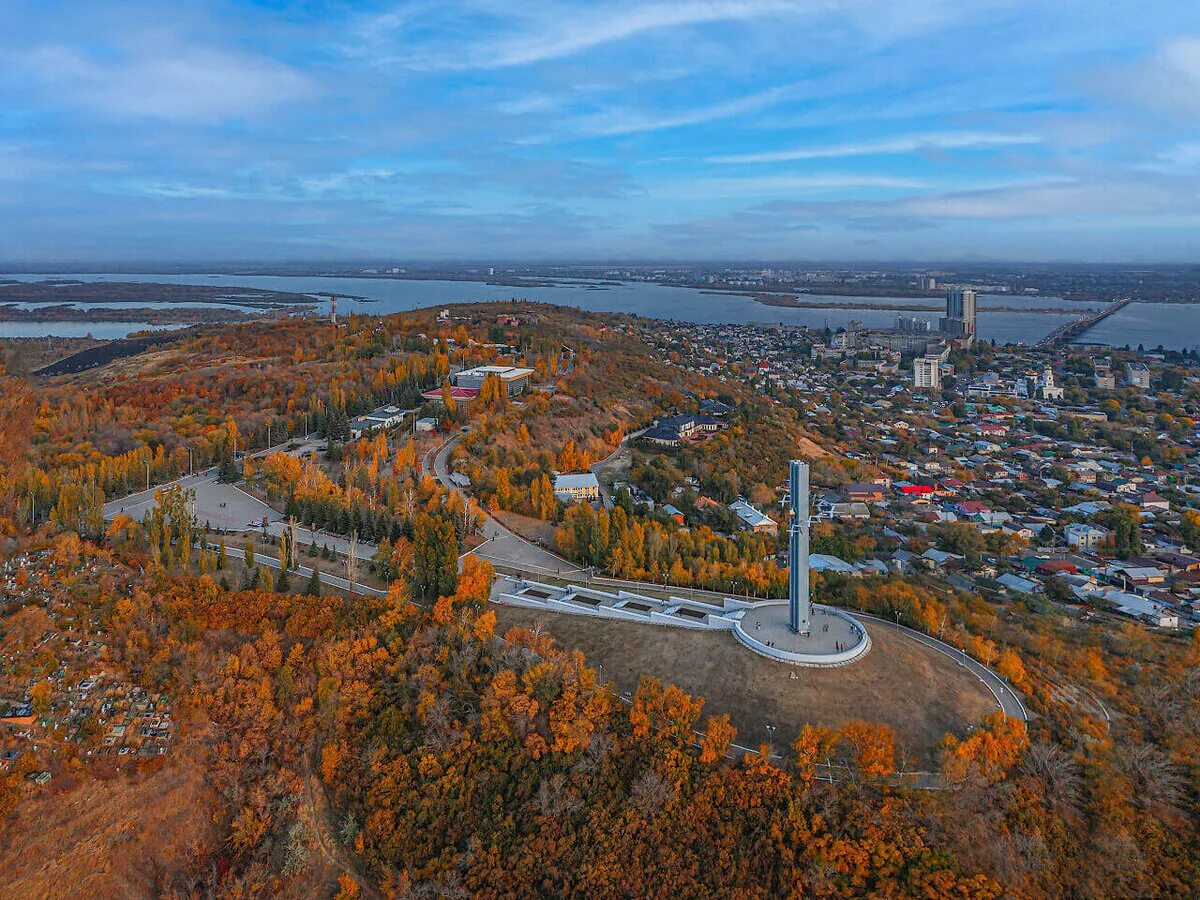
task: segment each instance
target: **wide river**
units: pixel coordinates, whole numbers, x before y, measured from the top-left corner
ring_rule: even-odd
[[[775,307],[762,304],[749,297],[641,282],[602,284],[570,281],[544,287],[513,287],[463,281],[308,276],[116,274],[88,273],[64,275],[25,274],[0,276],[16,280],[73,279],[88,281],[135,281],[259,288],[305,294],[326,293],[367,297],[371,303],[339,299],[338,313],[357,312],[383,314],[453,303],[523,298],[593,311],[635,313],[642,316],[712,324],[783,324],[838,328],[856,320],[870,327],[892,327],[899,312],[892,310]],[[1200,345],[1200,307],[1134,304],[1087,333],[1085,340],[1179,347]],[[982,339],[1032,343],[1074,316],[1036,311],[1048,308],[1078,309],[1081,316],[1092,306],[1051,297],[980,295],[978,330]],[[120,337],[146,326],[136,323],[30,322],[0,322],[0,336],[73,336]],[[805,295],[813,301],[839,303],[883,303],[900,306],[936,305],[937,300]],[[1030,309],[1030,312],[988,311],[995,307]],[[937,312],[916,312],[921,317],[937,321]],[[315,305],[326,310],[329,302],[322,297]],[[1137,325],[1121,324],[1124,318]],[[137,303],[150,308],[159,304]]]

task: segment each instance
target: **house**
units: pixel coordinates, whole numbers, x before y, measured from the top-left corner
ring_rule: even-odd
[[[367,414],[358,417],[351,421],[349,430],[352,438],[356,439],[365,433],[394,427],[403,421],[406,412],[393,405],[380,407]]]
[[[698,407],[701,414],[712,416],[721,416],[726,415],[732,411],[732,407],[715,399],[705,399],[700,401]]]
[[[1064,528],[1064,534],[1068,547],[1079,550],[1094,550],[1104,544],[1109,538],[1111,533],[1108,529],[1085,523],[1072,523]]]
[[[2,714],[0,714],[0,724],[15,727],[28,727],[36,721],[31,704],[17,704],[12,706]]]
[[[437,418],[429,417],[424,417],[416,421],[414,427],[417,432],[432,432],[436,430],[438,422]]]
[[[658,418],[652,427],[643,432],[640,439],[662,446],[674,447],[695,436],[714,432],[722,428],[723,424],[711,416],[678,415],[678,416]]]
[[[944,568],[951,564],[966,559],[963,556],[956,554],[931,548],[921,554],[921,558],[926,560],[939,568]]]
[[[1142,510],[1149,511],[1159,511],[1166,512],[1170,510],[1170,502],[1164,497],[1155,492],[1151,491],[1142,495],[1140,501],[1140,506]]]
[[[554,494],[562,499],[571,502],[592,502],[600,499],[600,490],[598,481],[595,475],[590,473],[584,473],[556,475],[554,483]]]
[[[856,483],[842,486],[841,491],[847,502],[852,503],[879,503],[884,501],[884,487],[877,483]]]
[[[1078,570],[1077,566],[1068,560],[1055,559],[1039,561],[1034,570],[1039,574],[1050,576],[1055,576],[1067,574],[1076,574]]]
[[[1114,583],[1119,582],[1140,587],[1164,583],[1166,579],[1166,573],[1154,566],[1142,566],[1125,563],[1123,564],[1113,564],[1106,567],[1105,574],[1109,581]]]
[[[1179,628],[1179,616],[1174,610],[1163,603],[1135,594],[1108,587],[1102,587],[1094,589],[1073,588],[1074,592],[1082,598],[1099,598],[1114,605],[1117,612],[1141,620],[1154,627],[1171,628]]]
[[[775,534],[778,530],[778,524],[772,519],[748,503],[745,499],[740,498],[729,507],[740,519],[744,528],[759,534]]]
[[[866,520],[871,518],[870,510],[865,502],[832,503],[829,508],[833,518],[845,521]]]
[[[662,509],[668,516],[678,524],[682,525],[686,521],[684,514],[678,508],[671,504],[665,504]]]
[[[859,571],[855,566],[835,556],[824,554],[811,554],[809,558],[810,569],[820,572],[833,572],[839,574],[858,575]]]
[[[1040,592],[1043,588],[1039,583],[1016,575],[1012,573],[1005,573],[997,578],[996,582],[1013,593],[1032,594]]]
[[[898,483],[894,486],[898,493],[915,504],[929,504],[935,495],[934,488],[929,485],[902,483]]]

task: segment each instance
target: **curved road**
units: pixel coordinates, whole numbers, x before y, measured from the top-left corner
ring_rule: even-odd
[[[485,542],[470,552],[497,565],[531,577],[552,577],[634,591],[665,591],[677,596],[720,601],[730,595],[711,591],[650,584],[603,577],[521,537],[485,513],[482,526]],[[970,670],[991,692],[999,707],[1007,716],[1028,722],[1028,714],[1019,696],[1003,678],[962,651],[936,638],[881,617],[853,610],[854,614],[882,627],[899,632],[952,659],[961,666]],[[216,468],[211,468],[169,483],[196,488],[201,494],[218,493],[233,505],[227,510],[237,521],[230,521],[229,526],[243,529],[246,516],[279,515],[276,511],[233,486],[215,482]],[[461,490],[449,479],[448,458],[461,433],[426,453],[422,463],[449,491]],[[105,504],[106,518],[124,510],[136,517],[153,503],[154,491],[167,485],[158,486]],[[344,578],[322,572],[322,579],[333,588],[348,589],[349,585]],[[349,544],[344,538],[323,535],[331,547],[343,551]],[[374,546],[359,542],[359,558],[366,561],[374,554]],[[358,592],[384,593],[356,583]],[[269,523],[269,531],[283,530],[283,522]],[[279,561],[266,557],[259,558],[276,569]],[[302,577],[308,577],[310,569],[300,566],[296,571]],[[228,547],[227,554],[241,556],[240,549]]]
[[[703,590],[654,585],[592,575],[590,570],[580,568],[573,563],[520,537],[485,513],[483,529],[487,542],[472,552],[498,565],[517,570],[530,575],[548,575],[634,591],[643,590],[667,591],[673,595],[703,599],[723,599],[729,595]],[[946,656],[970,671],[988,688],[999,708],[1009,717],[1028,722],[1028,714],[1019,696],[1006,680],[962,651],[939,639],[884,618],[854,610],[848,610],[858,617],[871,620],[876,626],[897,631]],[[462,435],[458,435],[426,454],[426,466],[449,490],[460,490],[449,478],[447,463],[450,452]],[[584,579],[570,577],[585,574]]]
[[[519,536],[485,513],[481,529],[486,541],[472,551],[477,556],[498,565],[521,569],[533,574],[560,577],[578,574],[587,570]],[[460,492],[459,488],[449,479],[448,458],[454,446],[461,439],[460,434],[449,440],[439,448],[432,449],[425,454],[423,466],[427,472],[431,471],[447,490]]]

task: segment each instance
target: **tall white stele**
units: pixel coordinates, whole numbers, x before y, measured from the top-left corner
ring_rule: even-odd
[[[809,631],[811,611],[809,577],[809,465],[801,460],[791,460],[789,474],[789,487],[792,518],[789,533],[789,627],[795,633],[808,635]]]

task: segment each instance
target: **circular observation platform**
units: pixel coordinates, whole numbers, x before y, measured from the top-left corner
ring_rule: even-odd
[[[733,629],[735,637],[748,648],[761,655],[792,665],[814,667],[834,667],[848,665],[864,657],[871,650],[871,640],[864,626],[850,614],[835,608],[816,604],[812,605],[809,634],[793,633],[789,626],[788,601],[770,601],[746,609],[735,622]]]

